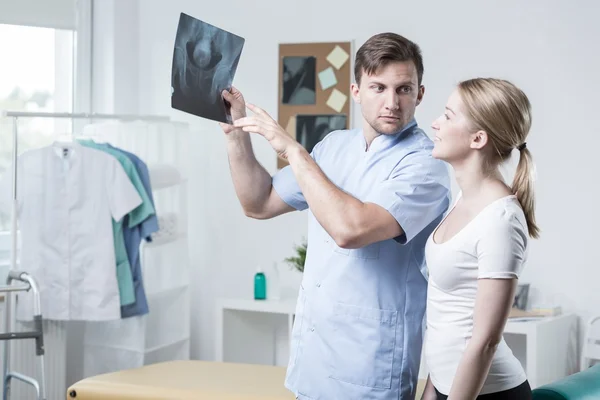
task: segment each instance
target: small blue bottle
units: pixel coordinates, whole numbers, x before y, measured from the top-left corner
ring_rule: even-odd
[[[266,300],[266,276],[259,267],[257,271],[254,278],[254,296],[255,300]]]

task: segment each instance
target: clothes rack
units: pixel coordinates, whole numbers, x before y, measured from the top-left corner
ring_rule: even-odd
[[[108,119],[126,121],[133,121],[137,120],[150,121],[167,121],[171,120],[168,116],[150,115],[118,114],[86,113],[59,113],[37,112],[15,111],[2,111],[0,117],[13,118],[13,136],[12,167],[12,177],[13,181],[12,190],[11,231],[11,257],[10,270],[16,269],[16,207],[17,173],[18,139],[18,118],[55,118],[78,119]]]
[[[18,141],[19,133],[18,126],[19,118],[51,118],[101,120],[136,121],[161,122],[167,122],[171,120],[168,116],[152,115],[118,114],[88,113],[61,113],[39,112],[15,111],[0,111],[0,118],[12,118],[13,123],[12,136],[13,147],[12,152],[12,194],[11,217],[11,239],[10,262],[9,274],[17,269],[17,173]],[[5,300],[5,329],[11,332],[12,324],[12,317],[13,311],[11,307],[11,296],[9,290]],[[4,341],[4,362],[5,372],[9,365],[10,349],[8,340]],[[46,392],[42,387],[42,393]],[[43,377],[44,371],[41,371]]]

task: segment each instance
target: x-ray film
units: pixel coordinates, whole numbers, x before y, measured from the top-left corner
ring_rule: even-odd
[[[181,13],[176,36],[173,56],[171,85],[172,89],[171,104],[173,108],[207,119],[228,123],[232,123],[231,116],[221,94],[223,90],[230,90],[245,40],[241,37],[185,14]]]

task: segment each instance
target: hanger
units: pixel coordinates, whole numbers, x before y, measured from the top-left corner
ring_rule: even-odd
[[[59,158],[66,159],[71,153],[75,152],[79,149],[81,145],[75,141],[71,135],[60,135],[52,144],[55,153]]]
[[[88,126],[87,129],[83,129],[83,131],[78,137],[83,140],[90,140],[98,144],[104,144],[108,143],[108,142],[105,137],[102,136],[98,134],[98,130],[96,127],[92,126]]]

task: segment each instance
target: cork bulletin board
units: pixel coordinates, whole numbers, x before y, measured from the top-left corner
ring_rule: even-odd
[[[352,67],[352,42],[332,42],[328,43],[309,43],[279,44],[278,123],[310,152],[316,143],[333,130],[348,129],[351,125],[350,117],[351,95],[350,91]],[[278,157],[277,167],[282,168],[287,165],[287,161]]]

